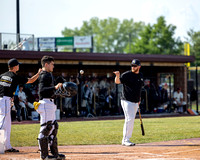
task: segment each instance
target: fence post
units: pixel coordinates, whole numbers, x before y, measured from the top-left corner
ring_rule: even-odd
[[[2,33],[0,33],[0,50],[3,49],[2,45],[3,47],[2,42]]]

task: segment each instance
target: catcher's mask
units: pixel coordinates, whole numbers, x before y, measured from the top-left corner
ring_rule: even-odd
[[[78,88],[76,84],[72,82],[65,82],[64,81],[63,86],[56,90],[55,94],[56,96],[67,97],[72,97],[76,95],[78,90]]]

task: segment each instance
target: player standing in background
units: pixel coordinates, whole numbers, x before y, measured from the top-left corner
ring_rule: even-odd
[[[13,94],[15,91],[17,87],[17,85],[21,84],[32,83],[38,78],[41,71],[41,69],[39,69],[38,73],[32,77],[31,78],[27,78],[17,75],[16,73],[19,69],[19,65],[20,63],[16,60],[18,59],[13,58],[8,61],[8,65],[9,71],[6,72],[0,75],[0,129],[2,129],[5,131],[4,136],[5,152],[19,152],[19,150],[12,148],[11,144],[10,143],[11,123],[11,98],[13,98]]]
[[[118,71],[112,72],[116,75],[115,79],[115,83],[118,84],[122,83],[123,85],[123,89],[121,99],[121,103],[124,113],[125,117],[125,121],[123,129],[123,134],[122,145],[129,146],[134,146],[135,144],[130,141],[130,139],[132,135],[134,124],[135,117],[139,106],[141,95],[141,91],[143,84],[143,76],[139,71],[141,67],[140,61],[138,59],[134,59],[131,64],[131,70],[129,71],[124,72],[120,78],[120,72]]]
[[[41,124],[40,132],[38,136],[39,147],[41,152],[41,159],[45,160],[52,159],[65,159],[65,155],[61,154],[58,153],[57,141],[58,123],[57,123],[55,114],[57,107],[54,103],[54,94],[55,90],[59,89],[59,87],[62,87],[62,83],[58,83],[55,87],[54,82],[54,78],[52,74],[54,67],[54,58],[50,56],[44,56],[41,60],[42,67],[42,71],[38,79],[39,81],[39,99],[40,99],[38,108],[36,108],[37,111],[40,115],[40,126]],[[52,152],[52,156],[51,157],[48,153],[48,145],[49,143],[51,154]]]

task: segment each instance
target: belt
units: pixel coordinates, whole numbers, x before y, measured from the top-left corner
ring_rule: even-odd
[[[50,98],[43,98],[43,100],[48,100],[52,102],[54,102],[54,99]]]
[[[11,99],[11,97],[7,96],[2,96],[4,97],[0,96],[0,98],[4,98]]]

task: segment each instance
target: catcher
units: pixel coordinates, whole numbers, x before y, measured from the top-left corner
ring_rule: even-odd
[[[40,99],[38,103],[34,103],[36,111],[40,114],[40,126],[41,124],[40,132],[38,136],[38,140],[41,157],[42,160],[47,160],[51,159],[55,160],[60,159],[65,159],[65,155],[61,154],[58,153],[57,140],[58,124],[56,120],[55,113],[57,107],[54,103],[54,98],[55,94],[54,94],[56,90],[59,91],[63,86],[69,90],[67,91],[71,93],[66,94],[66,96],[72,96],[72,94],[76,94],[76,92],[71,92],[70,92],[68,84],[67,86],[66,83],[68,82],[63,83],[59,83],[56,85],[54,85],[54,79],[52,74],[54,67],[54,58],[50,56],[44,56],[41,60],[42,67],[42,71],[38,79],[39,81],[39,99]],[[48,145],[49,143],[51,154],[53,155],[49,155],[48,150]]]

